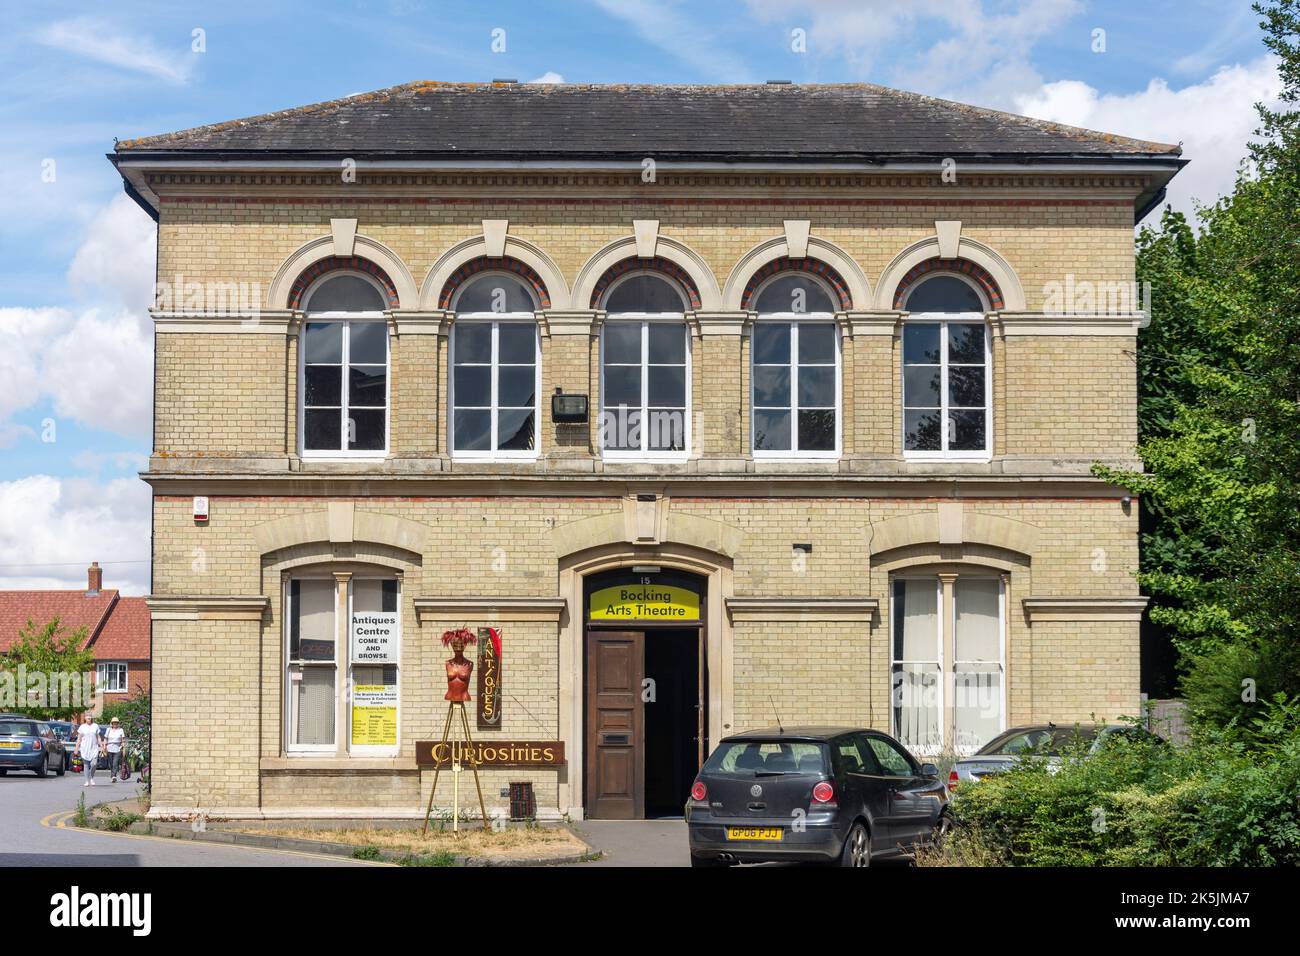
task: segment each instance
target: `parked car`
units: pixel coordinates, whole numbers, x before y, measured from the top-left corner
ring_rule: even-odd
[[[72,723],[67,721],[46,721],[64,746],[64,762],[65,770],[71,768],[73,752],[75,748],[74,727]]]
[[[745,862],[791,861],[862,867],[876,859],[906,856],[940,838],[951,824],[945,788],[934,765],[919,765],[903,746],[887,734],[868,729],[811,727],[746,732],[724,738],[705,763],[692,786],[685,810],[692,867],[713,867]]]
[[[5,775],[11,769],[31,770],[39,777],[44,777],[52,770],[61,777],[65,772],[65,747],[49,725],[29,718],[15,719],[0,719],[0,775]]]
[[[1050,723],[1013,728],[995,737],[973,755],[957,760],[949,774],[949,789],[963,781],[978,781],[990,775],[1003,772],[1022,759],[1045,761],[1050,769],[1060,764],[1065,753],[1076,747],[1086,748],[1086,754],[1094,754],[1111,739],[1122,738],[1163,742],[1159,736],[1128,724],[1060,726]]]

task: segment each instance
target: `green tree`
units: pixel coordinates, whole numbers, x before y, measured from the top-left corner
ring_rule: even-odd
[[[1300,0],[1256,4],[1268,48],[1277,55],[1284,90],[1279,111],[1259,107],[1261,125],[1233,193],[1199,212],[1195,231],[1180,216],[1166,212],[1158,230],[1145,230],[1138,239],[1140,277],[1152,282],[1152,322],[1139,341],[1141,475],[1098,471],[1143,496],[1156,522],[1143,541],[1142,583],[1156,599],[1151,618],[1172,630],[1184,667],[1183,690],[1195,717],[1219,727],[1235,720],[1243,727],[1258,713],[1257,699],[1300,696],[1300,519],[1296,496],[1300,467],[1300,143]]]
[[[67,719],[84,710],[89,703],[90,688],[83,679],[94,669],[93,653],[83,647],[87,636],[85,626],[69,632],[57,618],[40,627],[30,620],[6,654],[0,657],[0,686],[12,692],[14,709],[40,719]],[[69,689],[82,691],[84,697],[68,699]],[[28,696],[33,690],[39,699]]]

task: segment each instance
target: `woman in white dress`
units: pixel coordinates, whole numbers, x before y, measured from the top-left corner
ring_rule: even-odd
[[[96,767],[101,750],[100,729],[90,714],[84,714],[82,723],[77,729],[77,751],[83,761],[83,772],[85,779],[82,786],[95,786],[94,778]]]

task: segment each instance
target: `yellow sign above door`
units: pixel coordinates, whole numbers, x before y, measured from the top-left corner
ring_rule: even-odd
[[[589,619],[593,621],[699,621],[699,594],[681,587],[653,584],[626,584],[597,590],[591,594],[589,604]]]

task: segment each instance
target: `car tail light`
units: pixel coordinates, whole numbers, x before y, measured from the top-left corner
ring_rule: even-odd
[[[835,794],[832,784],[826,781],[822,781],[815,785],[812,791],[812,797],[814,802],[822,804],[828,804],[833,802],[835,798]]]
[[[40,751],[42,748],[42,741],[38,738],[33,741],[32,747],[34,751]]]
[[[958,773],[955,769],[950,772],[948,782],[948,789],[950,793],[959,783],[959,777]]]
[[[700,780],[696,780],[691,788],[690,795],[693,800],[702,802],[706,800],[707,796],[707,789],[704,783]]]

